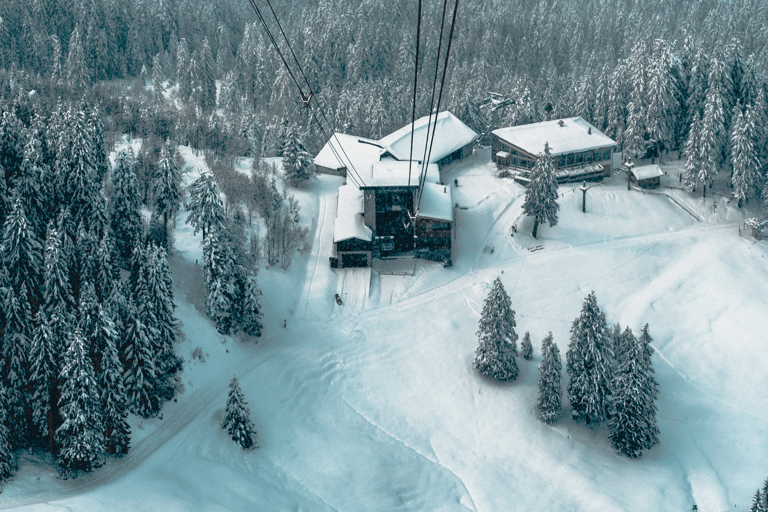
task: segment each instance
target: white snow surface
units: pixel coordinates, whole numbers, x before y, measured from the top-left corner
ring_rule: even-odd
[[[581,117],[576,117],[559,120],[553,120],[498,129],[493,131],[495,135],[532,155],[543,153],[545,141],[549,143],[550,151],[553,156],[616,146],[615,142]]]
[[[368,241],[372,240],[372,229],[365,225],[362,214],[364,210],[363,199],[363,192],[351,184],[340,186],[338,192],[337,213],[334,225],[334,243],[354,238]]]
[[[315,164],[331,169],[349,168],[351,161],[352,168],[358,171],[369,168],[374,164],[379,161],[382,150],[381,146],[378,142],[360,137],[339,133],[335,133],[314,159]]]
[[[666,196],[627,190],[623,179],[611,180],[588,190],[586,214],[581,212],[581,195],[576,186],[562,186],[558,226],[540,225],[538,239],[531,239],[532,220],[520,214],[525,191],[515,182],[496,178],[488,149],[443,170],[444,182],[460,181],[452,197],[463,209],[456,210],[453,268],[427,262],[396,262],[378,269],[330,270],[329,263],[336,193],[343,178],[322,175],[293,192],[301,204],[302,222],[310,227],[311,248],[298,254],[285,273],[277,267],[260,271],[266,327],[261,339],[243,341],[219,334],[191,303],[201,303],[195,236],[182,229],[184,212],[179,215],[172,268],[183,337],[176,350],[186,361],[182,378],[186,391],[163,407],[163,419],[132,420],[132,451],[122,459],[108,459],[105,468],[73,480],[58,480],[51,465],[27,456],[0,496],[0,507],[29,511],[198,511],[221,510],[294,511],[486,511],[523,510],[611,511],[690,510],[695,503],[701,511],[745,510],[766,475],[765,454],[768,449],[768,354],[763,347],[768,324],[768,244],[738,234],[747,213],[722,199],[702,199],[682,191],[665,191],[700,217],[699,221]],[[572,422],[566,401],[562,419],[550,426],[538,421],[535,406],[541,341],[551,330],[564,358],[571,324],[589,291],[594,290],[609,322],[630,326],[636,333],[648,321],[656,350],[653,361],[660,386],[658,405],[660,443],[636,461],[615,454],[604,427]],[[485,295],[499,275],[517,313],[517,333],[532,332],[534,362],[518,359],[519,380],[504,384],[483,379],[473,368],[477,323]],[[256,424],[259,449],[243,453],[220,428],[231,375],[237,375]],[[207,362],[192,361],[191,352],[200,346]],[[333,300],[335,292],[344,298],[342,307]],[[677,170],[679,162],[661,168]],[[202,162],[187,160],[192,169]]]
[[[379,143],[398,160],[409,160],[411,153],[411,143],[413,148],[413,160],[420,161],[424,160],[424,149],[428,139],[433,139],[429,160],[430,164],[437,162],[476,140],[480,136],[447,110],[435,115],[425,116],[415,121],[413,125],[409,123],[393,133],[382,138]]]
[[[358,169],[359,174],[363,182],[361,188],[370,187],[395,187],[418,186],[419,182],[419,177],[422,167],[420,163],[405,161],[396,161],[387,158],[376,163],[369,169],[362,170]],[[438,183],[440,180],[440,172],[437,164],[432,163],[428,165],[425,179],[425,183]]]

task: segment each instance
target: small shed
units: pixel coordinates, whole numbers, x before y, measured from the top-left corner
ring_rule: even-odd
[[[658,188],[660,185],[660,177],[664,175],[664,173],[658,165],[647,165],[644,166],[632,168],[631,173],[631,181],[642,188]]]
[[[753,237],[757,240],[761,240],[766,237],[768,229],[768,218],[760,220],[755,218],[748,218],[745,222],[745,228],[751,229],[751,233]]]

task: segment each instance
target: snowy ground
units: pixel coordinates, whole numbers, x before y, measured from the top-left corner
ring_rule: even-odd
[[[675,198],[627,190],[623,175],[587,191],[587,213],[581,213],[581,193],[572,186],[561,186],[560,224],[540,227],[538,241],[531,238],[532,221],[520,215],[524,189],[510,181],[497,179],[486,149],[444,171],[444,182],[460,181],[453,198],[463,209],[457,210],[453,268],[426,262],[379,265],[372,270],[334,271],[328,268],[338,177],[320,176],[293,194],[300,200],[302,223],[311,228],[312,249],[298,254],[286,272],[274,267],[258,275],[264,292],[267,330],[257,344],[220,336],[191,303],[199,301],[199,240],[178,216],[173,270],[185,340],[178,347],[185,360],[185,393],[163,409],[164,418],[141,422],[134,418],[134,446],[127,458],[73,481],[56,481],[52,467],[28,461],[0,496],[0,507],[28,506],[20,510],[305,510],[491,510],[690,510],[694,503],[703,511],[746,510],[757,486],[768,476],[765,454],[768,450],[768,356],[761,343],[768,328],[768,244],[738,234],[745,214],[721,196],[705,200],[682,191],[661,189]],[[592,428],[570,421],[568,406],[559,422],[547,427],[536,418],[535,404],[540,342],[549,330],[565,355],[570,325],[591,289],[610,320],[638,330],[648,321],[657,351],[653,359],[661,389],[658,413],[661,443],[636,461],[615,455],[604,427]],[[535,362],[519,360],[520,378],[511,385],[483,380],[472,368],[478,316],[491,281],[499,274],[511,296],[520,335],[530,330],[535,349]],[[258,450],[241,452],[219,428],[229,380],[237,374],[258,428]],[[191,170],[203,168],[205,161],[184,155]],[[196,346],[202,347],[206,362],[190,361]],[[341,308],[332,300],[335,292],[345,297]],[[679,163],[661,167],[671,173]]]

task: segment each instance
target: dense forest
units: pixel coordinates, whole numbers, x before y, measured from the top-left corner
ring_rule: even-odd
[[[298,204],[275,186],[275,172],[258,159],[277,155],[304,160],[326,142],[328,133],[303,105],[290,73],[303,73],[329,119],[327,128],[377,139],[411,120],[416,36],[417,2],[275,1],[265,20],[275,35],[284,29],[291,46],[277,38],[284,54],[294,53],[301,66],[288,71],[247,2],[180,0],[5,0],[0,7],[0,259],[0,333],[2,341],[2,396],[0,411],[0,480],[11,475],[14,450],[35,447],[55,453],[64,472],[88,470],[101,464],[104,454],[126,453],[130,440],[127,412],[151,417],[174,395],[181,362],[173,350],[177,333],[168,257],[176,214],[183,200],[177,146],[186,145],[205,154],[212,169],[189,188],[190,221],[203,235],[206,308],[221,333],[261,334],[260,293],[256,280],[260,258],[286,268],[304,233],[292,226]],[[582,116],[616,140],[629,157],[641,154],[649,143],[661,150],[680,150],[686,161],[687,188],[706,190],[718,172],[727,171],[739,204],[768,198],[768,24],[768,2],[590,0],[521,2],[468,0],[460,3],[442,104],[477,131],[568,116]],[[422,18],[416,116],[427,114],[440,41],[448,19],[440,2],[425,2]],[[124,134],[141,140],[141,150],[117,154],[113,166],[107,157]],[[257,215],[269,227],[263,241],[247,237],[244,229]],[[251,178],[232,171],[237,157],[255,156]],[[510,101],[488,103],[491,91]]]

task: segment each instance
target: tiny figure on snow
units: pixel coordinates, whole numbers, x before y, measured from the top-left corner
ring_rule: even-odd
[[[713,213],[717,212],[716,211],[717,206],[716,202],[713,202]]]
[[[287,326],[287,319],[284,319],[284,328],[288,327]]]
[[[454,183],[457,188],[458,186],[458,179],[456,179],[458,178],[454,179]]]
[[[335,301],[337,304],[338,305],[342,305],[343,303],[343,302],[339,294],[337,292],[335,295]]]

